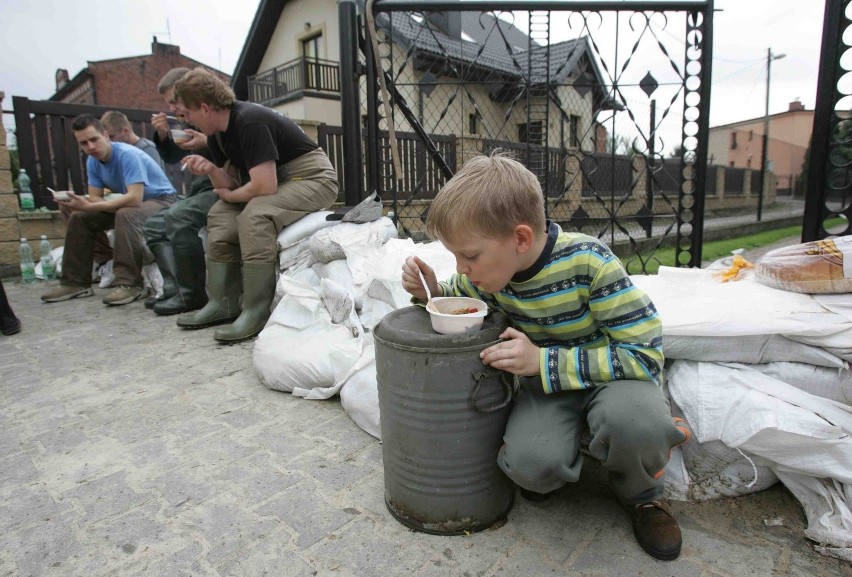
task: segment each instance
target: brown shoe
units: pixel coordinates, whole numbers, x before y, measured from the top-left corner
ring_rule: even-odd
[[[84,286],[82,287],[78,286],[60,285],[59,286],[52,289],[52,290],[41,296],[41,300],[48,303],[60,302],[76,298],[94,296],[94,291],[89,287]]]
[[[663,500],[657,500],[635,506],[631,512],[631,516],[634,534],[639,544],[648,554],[657,559],[664,560],[674,560],[680,555],[682,541],[682,536],[677,522],[673,516],[667,502]]]

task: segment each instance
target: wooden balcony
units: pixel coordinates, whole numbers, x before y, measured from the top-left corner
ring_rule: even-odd
[[[302,97],[307,93],[339,96],[340,88],[338,62],[320,59],[302,57],[290,61],[271,69],[249,77],[248,82],[250,101],[268,106],[272,106],[286,99]]]

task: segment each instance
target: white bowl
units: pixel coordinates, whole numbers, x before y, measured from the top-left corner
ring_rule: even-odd
[[[483,323],[485,317],[488,313],[487,303],[478,299],[467,297],[434,297],[431,305],[437,310],[427,307],[431,319],[432,329],[441,334],[457,334],[479,330]],[[476,312],[460,314],[452,314],[454,310],[475,308]]]
[[[175,143],[185,143],[192,139],[192,135],[182,129],[170,129],[171,135]]]

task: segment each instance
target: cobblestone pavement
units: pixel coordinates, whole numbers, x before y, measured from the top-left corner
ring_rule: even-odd
[[[850,565],[816,553],[803,535],[804,516],[797,502],[780,486],[746,497],[697,504],[673,503],[686,538],[681,558],[673,563],[656,562],[635,544],[627,517],[604,484],[600,469],[590,462],[580,483],[543,504],[517,499],[505,526],[467,536],[445,537],[412,532],[393,519],[383,503],[382,446],[348,419],[338,400],[308,401],[265,389],[254,373],[251,360],[252,342],[223,347],[212,341],[211,330],[177,330],[174,317],[157,317],[138,303],[108,309],[100,301],[107,291],[96,288],[97,297],[47,305],[39,302],[45,283],[27,286],[9,278],[3,283],[24,329],[17,335],[0,339],[0,576],[314,576],[413,577],[580,576],[850,576]]]

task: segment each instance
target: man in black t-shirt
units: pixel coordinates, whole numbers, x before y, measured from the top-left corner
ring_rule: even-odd
[[[196,68],[181,78],[175,85],[176,108],[184,118],[207,136],[212,161],[196,154],[184,158],[188,171],[209,176],[219,200],[208,212],[208,282],[209,302],[202,310],[178,317],[178,326],[190,329],[234,322],[215,331],[214,338],[220,341],[233,342],[253,337],[261,331],[270,315],[269,309],[274,295],[277,261],[277,236],[283,228],[309,213],[329,208],[337,198],[338,186],[335,169],[324,152],[293,121],[270,109],[253,103],[237,101],[231,89],[217,77],[202,68]],[[237,318],[239,298],[242,294],[242,310]]]

